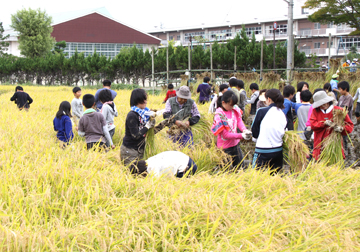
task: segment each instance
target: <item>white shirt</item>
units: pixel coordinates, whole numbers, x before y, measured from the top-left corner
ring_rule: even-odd
[[[179,172],[184,172],[188,166],[189,160],[189,156],[181,152],[177,151],[167,151],[158,154],[146,160],[147,166],[147,173],[151,176],[159,177],[163,175],[168,176],[175,176]]]

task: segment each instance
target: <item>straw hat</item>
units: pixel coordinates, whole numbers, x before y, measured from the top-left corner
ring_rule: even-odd
[[[180,88],[176,90],[176,93],[177,97],[184,99],[190,99],[191,97],[191,92],[189,88],[190,87],[185,86],[181,86]]]
[[[340,76],[337,74],[333,74],[332,77],[332,79],[337,78]]]
[[[312,106],[313,108],[317,108],[332,101],[333,101],[333,97],[328,96],[325,91],[318,91],[320,92],[316,92],[313,97],[314,102]]]

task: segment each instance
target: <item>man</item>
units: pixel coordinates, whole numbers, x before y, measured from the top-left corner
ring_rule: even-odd
[[[103,88],[102,88],[98,90],[97,91],[95,95],[95,100],[97,111],[100,111],[103,105],[99,99],[99,95],[102,90],[106,89],[110,90],[112,95],[112,97],[113,101],[117,95],[117,92],[113,90],[111,90],[111,81],[109,80],[104,80],[103,83]]]
[[[166,119],[171,119],[172,123],[169,127],[170,129],[174,124],[181,129],[180,132],[170,136],[174,143],[179,143],[181,147],[192,146],[193,144],[193,135],[190,126],[191,126],[199,122],[200,118],[200,114],[197,107],[195,102],[191,98],[191,92],[188,86],[181,86],[176,92],[177,96],[169,99],[166,103],[164,112],[163,117]]]
[[[209,101],[211,92],[211,88],[209,84],[210,80],[210,78],[209,77],[205,77],[203,80],[203,83],[199,85],[197,89],[197,93],[201,93],[200,94],[199,100],[200,104],[204,104]]]

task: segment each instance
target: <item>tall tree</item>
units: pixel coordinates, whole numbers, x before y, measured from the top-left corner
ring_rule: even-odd
[[[306,0],[304,7],[306,8],[313,9],[317,10],[314,13],[308,16],[308,19],[313,22],[319,22],[325,24],[329,22],[334,22],[334,24],[346,24],[353,28],[356,28],[356,31],[352,32],[351,35],[360,35],[360,0]]]
[[[4,32],[3,24],[4,23],[0,22],[0,56],[6,52],[4,51],[7,51],[9,46],[9,42],[4,41],[10,36],[9,34],[4,36],[3,34]]]
[[[51,16],[47,15],[45,11],[41,11],[40,9],[34,10],[29,8],[20,10],[15,14],[10,17],[12,22],[11,27],[15,30],[19,32],[19,47],[21,54],[27,57],[34,58],[32,57],[45,56],[54,47],[55,39],[51,35],[53,29],[51,25],[52,21]]]

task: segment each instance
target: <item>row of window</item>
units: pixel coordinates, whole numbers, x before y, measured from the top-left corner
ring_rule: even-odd
[[[339,43],[341,48],[346,47],[344,48],[349,49],[354,46],[358,48],[360,48],[360,38],[346,38],[342,40],[344,41]]]
[[[70,56],[74,55],[76,50],[79,52],[83,52],[86,57],[93,54],[95,51],[101,55],[105,55],[105,56],[113,58],[114,57],[119,53],[122,48],[127,47],[131,47],[134,45],[132,44],[122,44],[100,43],[75,43],[67,42],[67,45],[65,49],[64,48],[64,53],[67,53],[67,57],[72,57]],[[143,45],[141,44],[136,44],[137,49],[143,49]]]

